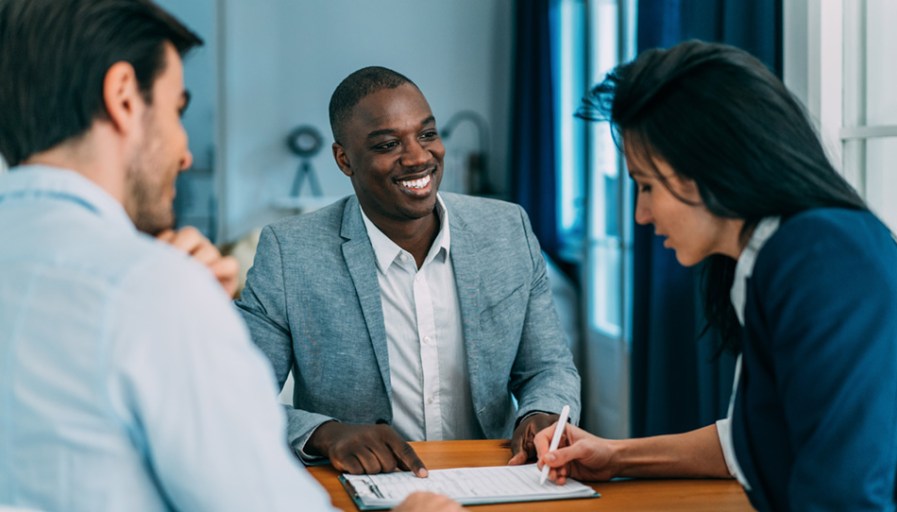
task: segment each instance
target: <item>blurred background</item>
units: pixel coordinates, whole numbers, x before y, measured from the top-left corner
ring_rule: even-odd
[[[176,202],[179,224],[195,225],[220,246],[231,249],[276,218],[314,209],[353,192],[349,181],[333,164],[327,106],[332,91],[347,74],[363,66],[380,65],[395,69],[415,81],[429,100],[447,148],[444,190],[486,195],[520,203],[527,209],[551,267],[555,295],[583,381],[584,427],[607,437],[679,432],[705,425],[725,415],[732,381],[732,357],[715,357],[714,332],[699,334],[705,326],[695,284],[700,268],[682,269],[649,228],[633,227],[633,189],[606,125],[585,123],[572,117],[582,95],[615,65],[645,49],[695,38],[724,42],[745,48],[767,64],[807,106],[835,163],[893,229],[897,224],[897,172],[890,170],[897,162],[897,97],[890,92],[896,77],[897,3],[892,0],[476,0],[158,0],[203,37],[207,45],[186,59],[186,81],[193,98],[185,119],[195,166],[179,178]]]

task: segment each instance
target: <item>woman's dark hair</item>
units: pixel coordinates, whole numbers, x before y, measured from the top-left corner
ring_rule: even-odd
[[[789,216],[811,208],[832,207],[866,210],[865,202],[832,166],[802,105],[761,62],[742,50],[726,45],[690,40],[668,49],[653,49],[640,54],[638,58],[611,71],[584,100],[578,115],[587,120],[609,120],[619,146],[621,141],[627,155],[652,168],[655,158],[668,163],[679,177],[695,181],[705,207],[716,216],[743,219],[742,239],[746,240],[759,221],[766,216]],[[702,278],[708,327],[718,327],[725,347],[737,349],[739,325],[728,294],[734,278],[735,259],[715,254],[707,259]],[[669,191],[685,202],[671,188],[655,166],[653,172]]]
[[[148,103],[152,100],[152,86],[165,67],[164,42],[171,43],[182,57],[192,47],[203,44],[201,39],[170,15],[149,0],[0,0],[0,47],[3,53],[0,64],[0,151],[11,168],[35,154],[84,133],[94,120],[108,117],[102,95],[105,76],[111,66],[120,60],[133,65],[141,94]]]

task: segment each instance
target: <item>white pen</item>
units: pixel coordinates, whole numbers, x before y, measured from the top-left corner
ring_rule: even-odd
[[[548,452],[556,451],[565,428],[569,414],[570,409],[569,405],[564,405],[560,414],[549,448]],[[544,464],[542,468],[540,479],[540,485],[545,483],[549,473],[549,468],[548,464]]]

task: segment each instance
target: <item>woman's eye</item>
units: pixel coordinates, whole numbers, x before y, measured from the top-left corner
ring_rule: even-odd
[[[647,184],[640,184],[638,187],[639,192],[642,193],[647,193],[651,191],[651,186]]]

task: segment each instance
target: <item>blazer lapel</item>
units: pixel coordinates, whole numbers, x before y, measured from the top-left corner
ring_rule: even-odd
[[[387,344],[379,284],[377,279],[375,258],[361,215],[360,207],[357,198],[353,196],[346,204],[343,214],[341,232],[341,236],[346,240],[342,246],[342,252],[350,275],[354,283],[366,325],[383,382],[383,386],[391,403],[391,391]]]
[[[480,292],[482,260],[479,255],[479,249],[476,237],[472,234],[471,229],[460,215],[462,208],[452,208],[444,196],[448,210],[451,232],[451,246],[450,250],[459,301],[463,335],[475,409],[479,410],[481,401],[478,392],[481,388],[478,377],[481,373],[480,363],[489,363],[482,360],[479,340],[481,304]]]

